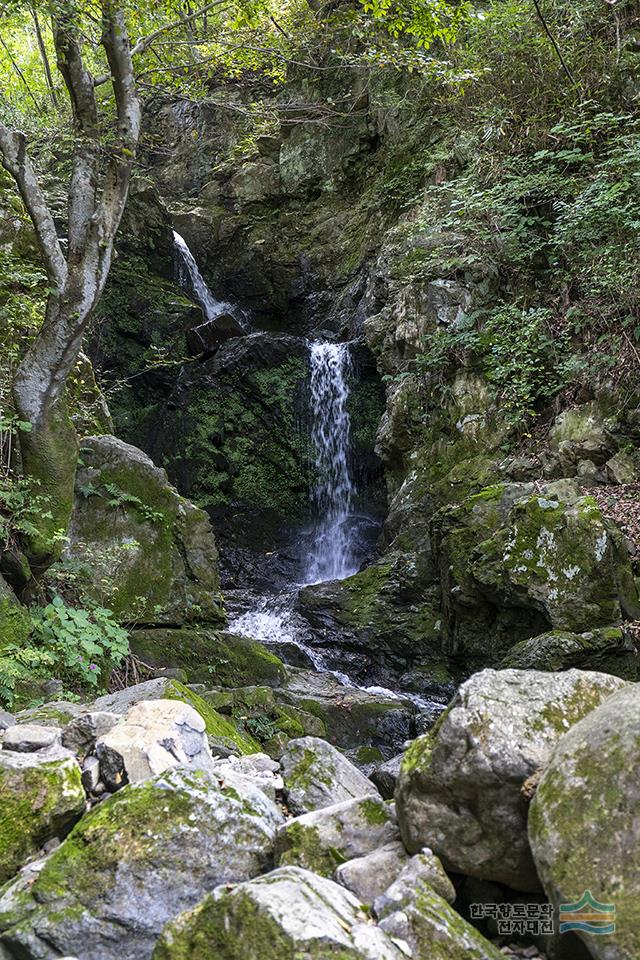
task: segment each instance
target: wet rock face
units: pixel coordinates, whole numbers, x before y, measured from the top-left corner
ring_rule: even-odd
[[[546,767],[555,746],[568,729],[624,685],[624,681],[605,674],[572,670],[565,673],[548,674],[535,671],[483,670],[462,685],[437,728],[415,741],[404,755],[396,792],[397,812],[405,846],[414,853],[426,845],[442,858],[445,866],[457,872],[506,884],[514,889],[534,891],[541,889],[527,839],[528,804],[526,782]]]
[[[614,694],[567,733],[557,746],[541,779],[532,804],[529,820],[529,837],[536,866],[546,892],[552,902],[579,903],[587,889],[594,900],[615,907],[615,931],[606,936],[579,933],[595,960],[625,960],[640,954],[640,921],[638,910],[640,891],[640,831],[637,812],[640,799],[637,772],[637,759],[640,742],[640,687],[633,683]]]
[[[95,960],[114,960],[125,955],[132,960],[147,960],[165,922],[182,910],[191,907],[216,884],[244,881],[270,868],[276,829],[283,816],[259,788],[238,776],[208,778],[205,774],[178,769],[127,787],[92,810],[44,864],[35,881],[24,886],[19,877],[0,897],[0,947],[31,960],[50,960],[61,955],[91,956]]]

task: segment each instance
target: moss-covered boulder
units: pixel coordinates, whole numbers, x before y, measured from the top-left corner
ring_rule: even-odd
[[[393,809],[374,793],[368,796],[346,801],[308,813],[287,821],[278,832],[276,856],[280,864],[301,866],[323,876],[332,876],[337,866],[346,861],[370,853],[375,849],[398,838],[398,830]]]
[[[326,739],[342,750],[358,751],[365,747],[371,747],[378,751],[378,759],[390,757],[398,753],[404,742],[411,737],[417,711],[413,701],[355,687],[345,687],[332,675],[297,669],[290,669],[287,684],[279,692],[280,701],[284,704],[293,706],[318,718],[324,725]]]
[[[80,768],[71,752],[55,746],[27,754],[0,749],[0,885],[11,878],[25,861],[39,850],[43,844],[54,837],[63,836],[84,811],[86,799],[82,785]]]
[[[178,768],[139,784],[130,785],[100,804],[84,817],[58,849],[45,862],[33,882],[8,886],[0,900],[0,946],[10,955],[50,960],[64,954],[101,960],[147,960],[165,922],[191,906],[216,885],[246,880],[270,868],[276,829],[282,818],[279,809],[258,789],[240,776],[212,777]]]
[[[215,708],[196,692],[177,680],[165,678],[158,678],[135,685],[113,694],[108,694],[97,699],[91,707],[96,710],[126,715],[132,706],[144,701],[164,699],[181,701],[194,708],[205,722],[205,730],[210,739],[228,747],[233,753],[248,754],[260,751],[260,744],[237,726],[231,720],[217,712]]]
[[[363,682],[370,682],[381,667],[400,672],[417,663],[427,664],[433,672],[441,675],[446,669],[441,641],[439,599],[437,588],[426,585],[417,574],[411,557],[399,553],[385,562],[377,563],[348,578],[305,587],[299,593],[299,611],[312,627],[314,634],[314,644],[339,657],[348,658],[350,672]]]
[[[554,630],[514,645],[500,664],[500,669],[531,669],[549,671],[558,671],[575,667],[593,669],[630,679],[637,679],[639,667],[636,647],[629,633],[619,626],[597,628],[580,634],[568,631]]]
[[[351,799],[370,795],[376,790],[371,781],[341,753],[326,741],[315,737],[306,737],[290,741],[281,759],[281,773],[284,781],[285,795],[289,807],[295,814],[302,814]]]
[[[624,685],[624,681],[608,675],[574,670],[563,673],[508,670],[483,670],[462,685],[449,708],[433,730],[416,740],[404,755],[396,791],[397,813],[403,839],[409,851],[418,853],[423,846],[430,846],[449,870],[501,883],[519,890],[536,891],[540,886],[527,839],[528,786],[546,765],[555,746],[568,729]]]
[[[230,890],[220,887],[202,901],[198,906],[167,926],[153,954],[153,960],[243,960],[296,960],[303,957],[307,960],[326,960],[330,957],[342,960],[400,960],[405,956],[382,931],[370,922],[366,910],[353,895],[333,882],[298,867],[283,867],[255,880],[240,884]]]
[[[434,544],[441,576],[447,651],[488,664],[498,663],[513,644],[545,632],[550,628],[578,633],[618,623],[623,617],[636,617],[640,609],[628,550],[620,529],[604,517],[592,496],[580,496],[575,484],[561,480],[536,491],[531,484],[497,484],[437,513],[433,523]]]
[[[600,904],[611,905],[616,914],[607,918],[616,925],[606,936],[578,930],[591,955],[598,960],[630,960],[640,955],[640,824],[638,818],[640,791],[637,760],[640,749],[640,686],[632,684],[616,693],[569,731],[559,742],[541,779],[531,806],[529,821],[529,837],[537,869],[549,899],[555,904],[585,902],[590,914],[594,899]]]
[[[180,668],[185,670],[190,682],[234,688],[249,684],[277,686],[285,681],[287,673],[284,665],[278,657],[259,642],[251,638],[203,627],[185,628],[179,630],[163,628],[137,629],[131,635],[130,644],[132,651],[146,663],[157,668]]]
[[[1,575],[0,576],[0,654],[5,647],[11,645],[22,646],[26,644],[27,639],[31,631],[31,623],[27,609],[22,605]]]
[[[458,914],[428,883],[422,882],[404,890],[403,894],[394,895],[380,908],[380,928],[402,948],[405,954],[415,960],[500,960],[505,955]]]
[[[164,471],[156,467],[144,453],[109,435],[83,439],[67,553],[67,558],[80,565],[86,590],[111,609],[123,621],[174,625],[192,621],[223,621],[224,616],[219,588],[217,551],[207,515],[181,497],[168,482]]]

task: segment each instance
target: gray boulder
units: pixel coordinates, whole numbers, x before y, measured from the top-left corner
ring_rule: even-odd
[[[73,755],[56,744],[36,752],[24,753],[5,750],[0,751],[0,884],[12,877],[27,859],[37,853],[44,843],[56,836],[64,835],[85,810],[86,799],[81,780],[81,772]]]
[[[22,753],[30,753],[42,750],[60,742],[61,734],[60,730],[52,726],[24,723],[26,724],[15,724],[7,729],[2,739],[2,749]]]
[[[509,670],[484,670],[464,682],[436,730],[417,739],[405,752],[396,794],[398,817],[403,838],[409,852],[419,852],[424,845],[433,849],[449,870],[500,882],[519,890],[538,891],[540,886],[527,839],[527,780],[544,769],[558,740],[575,724],[624,685],[624,681],[610,675],[574,670],[563,673]]]
[[[270,960],[328,960],[329,956],[341,960],[404,960],[404,955],[382,931],[370,923],[362,906],[349,892],[331,881],[299,868],[289,866],[230,889],[219,887],[191,911],[167,926],[153,954],[153,960],[210,960],[214,957],[237,960],[261,957]]]
[[[440,861],[429,849],[425,848],[423,852],[414,856],[402,863],[400,871],[375,900],[374,907],[377,916],[384,917],[397,910],[402,910],[416,899],[423,888],[429,888],[449,903],[455,900],[455,890]]]
[[[554,903],[577,903],[585,900],[586,895],[604,905],[613,905],[615,916],[603,917],[603,923],[615,921],[615,930],[606,935],[579,933],[595,960],[632,960],[640,955],[640,787],[637,759],[640,754],[640,685],[634,684],[620,690],[570,730],[560,741],[539,784],[532,803],[529,820],[529,835],[536,866],[548,897]]]
[[[5,889],[0,900],[0,950],[27,960],[51,960],[67,953],[94,960],[147,960],[166,921],[192,906],[218,884],[248,880],[271,867],[276,829],[282,818],[279,811],[260,790],[241,778],[210,778],[201,772],[179,768],[122,789],[89,812],[44,863],[33,880],[26,884],[19,880]]]
[[[458,914],[448,903],[425,883],[414,890],[413,895],[405,898],[401,909],[392,910],[382,915],[379,926],[411,960],[504,960],[504,954]]]
[[[366,855],[348,861],[337,868],[335,872],[335,879],[354,894],[361,902],[371,905],[379,898],[402,871],[409,858],[405,849],[401,842],[395,841],[381,847]]]
[[[102,778],[108,788],[113,789],[128,783],[134,783],[179,766],[183,766],[193,770],[213,771],[213,761],[205,730],[205,721],[193,707],[179,700],[160,700],[139,702],[129,710],[124,721],[114,726],[97,740],[95,750],[99,759]]]
[[[331,876],[338,865],[348,860],[362,856],[388,843],[400,839],[393,810],[379,796],[371,795],[367,797],[347,801],[302,815],[286,822],[278,831],[276,855],[280,864],[301,866],[324,876]]]
[[[302,814],[351,799],[367,796],[376,792],[372,782],[334,747],[325,740],[315,737],[305,737],[289,742],[281,760],[281,767],[287,803],[294,813]]]

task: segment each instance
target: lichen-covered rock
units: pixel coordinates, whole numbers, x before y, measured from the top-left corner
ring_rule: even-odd
[[[177,769],[123,789],[88,813],[43,864],[34,881],[24,886],[19,879],[0,897],[0,948],[30,960],[51,960],[67,953],[98,960],[147,960],[165,922],[190,907],[217,884],[247,880],[270,868],[276,829],[282,818],[278,808],[260,791],[242,777],[210,778],[203,773]]]
[[[13,876],[28,857],[33,855],[51,838],[63,835],[84,812],[86,800],[79,767],[73,755],[55,744],[35,752],[21,753],[5,750],[0,750],[0,885]]]
[[[422,852],[403,862],[395,878],[390,877],[384,888],[374,902],[374,908],[377,915],[383,917],[409,906],[425,888],[434,892],[449,903],[454,903],[456,892],[439,859],[426,847]]]
[[[532,669],[548,671],[559,671],[574,667],[593,669],[634,680],[640,667],[635,646],[629,634],[620,626],[598,628],[579,634],[568,631],[554,630],[514,645],[500,664],[500,669]]]
[[[441,578],[448,653],[474,658],[481,663],[498,663],[515,643],[553,629],[578,633],[617,623],[624,616],[636,617],[639,607],[628,550],[621,531],[602,515],[593,497],[581,496],[574,482],[559,480],[534,491],[532,483],[496,484],[440,511],[434,519],[432,531]]]
[[[180,496],[168,481],[165,471],[159,468],[141,451],[111,436],[86,437],[82,442],[81,463],[77,476],[74,506],[66,556],[87,566],[87,591],[93,590],[102,602],[107,595],[109,606],[121,620],[173,625],[195,620],[224,621],[224,616],[219,587],[217,550],[207,515]]]
[[[408,860],[408,855],[402,843],[395,840],[361,857],[352,859],[336,868],[335,879],[354,894],[361,902],[372,905],[377,898],[382,895],[402,871]]]
[[[356,857],[360,857],[387,843],[399,839],[396,821],[391,807],[374,794],[367,797],[347,801],[299,816],[286,822],[278,831],[276,856],[280,864],[301,866],[323,876],[331,876],[338,865]]]
[[[302,814],[351,799],[370,795],[376,791],[372,782],[327,741],[312,736],[290,741],[281,759],[281,764],[287,802],[294,814]]]
[[[419,885],[403,899],[402,908],[393,910],[391,900],[387,906],[389,913],[383,910],[379,926],[403,951],[412,960],[503,960],[504,955],[472,926],[468,923],[441,897],[426,883]]]
[[[358,749],[364,744],[380,749],[385,758],[395,754],[410,737],[417,708],[410,700],[391,696],[382,692],[372,692],[354,687],[345,687],[332,674],[290,668],[287,684],[279,692],[280,700],[319,718],[324,725],[327,740],[341,749]]]
[[[159,628],[134,630],[130,640],[131,650],[146,663],[156,668],[180,668],[186,671],[189,682],[214,684],[226,687],[238,687],[251,684],[277,686],[286,680],[286,669],[281,659],[256,640],[236,634],[201,627],[195,628],[184,627],[179,630]]]
[[[0,745],[2,749],[22,753],[32,753],[50,747],[61,740],[61,731],[53,726],[25,723],[27,724],[14,724],[2,736]]]
[[[405,956],[377,927],[368,922],[368,916],[361,904],[345,889],[306,870],[295,867],[283,867],[255,880],[240,884],[230,890],[219,887],[196,907],[167,926],[153,953],[153,960],[244,960],[327,960],[331,956],[343,960],[401,960]]]
[[[260,745],[250,736],[241,731],[233,722],[217,712],[212,705],[197,693],[176,680],[164,678],[156,678],[98,698],[93,705],[93,709],[122,715],[127,714],[131,707],[143,701],[165,699],[178,701],[192,706],[205,722],[205,729],[208,736],[226,745],[234,752],[248,754],[260,751]]]
[[[563,673],[507,670],[483,670],[463,684],[436,729],[417,739],[405,752],[396,793],[397,811],[403,839],[410,852],[419,852],[424,845],[433,849],[447,868],[472,876],[497,881],[520,890],[538,891],[539,883],[527,839],[527,800],[522,788],[526,780],[544,768],[558,740],[577,722],[624,685],[623,680],[604,674],[574,670]]]
[[[100,763],[101,777],[108,789],[116,789],[128,783],[135,783],[179,766],[212,773],[213,761],[207,738],[205,720],[192,706],[177,700],[160,700],[140,702],[129,710],[125,719],[97,739],[95,750]]]
[[[0,576],[0,651],[8,645],[13,644],[20,646],[25,644],[31,631],[31,622],[27,609],[22,605],[1,575]]]
[[[638,818],[640,795],[637,760],[640,749],[640,685],[632,684],[616,693],[572,728],[559,742],[541,779],[532,803],[529,819],[529,836],[536,865],[547,895],[554,904],[580,902],[586,890],[600,904],[612,904],[615,909],[615,931],[606,936],[577,931],[596,960],[630,960],[640,955],[640,826]]]

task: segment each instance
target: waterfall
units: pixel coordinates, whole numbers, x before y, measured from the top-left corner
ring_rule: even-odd
[[[208,321],[224,313],[236,314],[230,304],[216,299],[207,285],[186,242],[177,232],[173,230],[173,237],[178,256],[178,262],[179,278],[182,286],[188,286],[201,306]]]
[[[311,407],[312,425],[311,436],[316,455],[317,483],[312,493],[318,519],[315,528],[305,580],[308,584],[347,577],[357,570],[349,529],[354,489],[349,466],[350,422],[347,406],[348,392],[347,378],[350,371],[350,356],[348,345],[317,341],[311,345],[310,357],[311,373]]]

